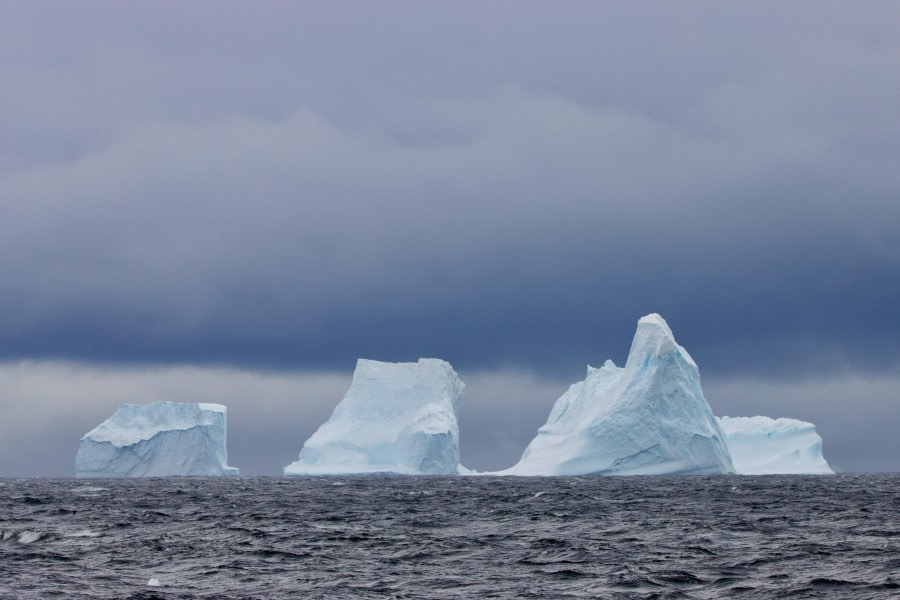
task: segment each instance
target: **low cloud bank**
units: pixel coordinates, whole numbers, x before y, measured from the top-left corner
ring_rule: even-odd
[[[0,477],[72,476],[79,437],[109,416],[120,402],[143,403],[164,400],[180,402],[218,402],[229,406],[228,437],[229,462],[248,474],[279,475],[282,467],[295,459],[303,442],[328,416],[349,387],[353,365],[344,372],[279,372],[200,367],[107,367],[65,362],[21,362],[0,364],[0,394],[4,407],[4,419],[0,423]],[[891,425],[900,421],[900,405],[896,397],[900,377],[874,378],[848,375],[826,380],[780,381],[741,378],[711,379],[704,383],[705,395],[717,415],[792,417],[814,422],[823,438],[826,458],[839,471],[897,471],[900,445]],[[505,369],[489,371],[459,371],[467,386],[460,419],[462,463],[478,470],[496,470],[515,463],[539,426],[543,424],[555,400],[574,382],[552,379],[521,370]]]

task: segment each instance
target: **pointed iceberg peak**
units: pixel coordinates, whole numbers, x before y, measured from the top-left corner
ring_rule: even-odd
[[[633,369],[646,368],[650,362],[659,357],[677,352],[689,366],[698,367],[687,351],[676,342],[672,331],[661,315],[652,313],[639,319],[636,332],[626,364],[626,368]]]
[[[640,318],[638,322],[639,325],[643,324],[657,326],[665,330],[671,336],[671,331],[668,325],[662,316],[657,313],[651,313]]]
[[[733,473],[734,469],[725,438],[702,393],[699,371],[687,352],[677,344],[666,322],[656,313],[639,319],[635,336],[625,368],[618,368],[609,360],[599,369],[589,367],[586,380],[573,384],[556,402],[545,425],[540,428],[517,465],[500,473],[518,475],[591,475],[708,474]]]

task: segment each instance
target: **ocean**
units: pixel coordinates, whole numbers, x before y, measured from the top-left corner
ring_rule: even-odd
[[[516,478],[479,477],[223,478],[85,480],[0,479],[0,598],[133,598],[723,598],[900,598],[900,475],[839,475],[829,476],[605,477]]]

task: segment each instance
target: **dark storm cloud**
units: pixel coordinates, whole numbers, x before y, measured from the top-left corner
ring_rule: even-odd
[[[579,376],[585,363],[624,358],[637,317],[655,311],[664,315],[707,373],[754,372],[788,376],[838,367],[888,372],[900,361],[900,322],[893,314],[900,298],[900,122],[895,118],[900,79],[894,76],[900,48],[896,4],[733,5],[457,4],[338,3],[242,7],[237,4],[78,5],[23,3],[0,8],[0,270],[0,352],[7,359],[34,357],[109,361],[219,363],[274,367],[346,369],[358,355],[392,361],[438,355],[465,369],[515,365]]]

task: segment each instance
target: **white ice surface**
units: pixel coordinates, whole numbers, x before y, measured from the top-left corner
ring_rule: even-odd
[[[216,404],[207,404],[158,402],[144,405],[121,404],[114,414],[83,437],[98,442],[108,442],[117,447],[129,446],[143,440],[149,440],[163,431],[184,430],[199,426],[216,426],[223,421],[226,410],[224,406]]]
[[[834,473],[822,454],[822,440],[812,423],[786,418],[773,419],[765,416],[743,417],[726,417],[719,418],[720,426],[725,434],[736,471],[740,474],[827,474]]]
[[[350,388],[329,419],[304,444],[298,460],[284,468],[285,475],[357,474],[374,473],[419,474],[456,474],[459,470],[459,435],[457,417],[465,387],[449,363],[436,359],[421,359],[415,363],[389,363],[359,359]]]
[[[209,476],[238,475],[239,469],[227,466],[226,435],[227,412],[224,406],[216,404],[157,402],[145,405],[121,404],[114,414],[82,438],[76,458],[76,476],[80,478],[101,477],[183,476]]]
[[[588,367],[586,379],[573,385],[555,404],[547,421],[526,449],[519,463],[500,474],[515,475],[559,475],[700,474],[733,473],[734,469],[723,434],[702,393],[698,368],[686,350],[677,344],[669,327],[660,315],[652,314],[640,319],[625,367],[620,368],[608,360],[601,369]]]

